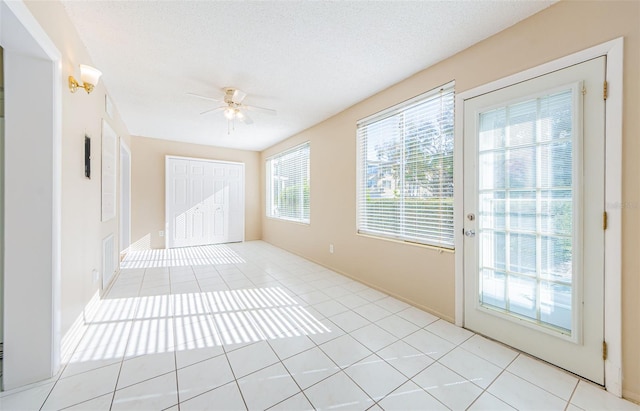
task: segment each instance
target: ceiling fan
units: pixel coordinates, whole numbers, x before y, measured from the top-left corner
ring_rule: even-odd
[[[231,87],[223,88],[224,95],[222,99],[213,98],[192,93],[187,93],[188,95],[207,100],[221,103],[225,103],[214,108],[203,111],[200,115],[218,111],[222,111],[228,122],[229,127],[233,123],[234,128],[236,119],[247,125],[253,124],[253,121],[247,112],[250,111],[256,111],[271,115],[275,115],[277,114],[276,110],[250,105],[242,104],[247,94],[241,90]]]

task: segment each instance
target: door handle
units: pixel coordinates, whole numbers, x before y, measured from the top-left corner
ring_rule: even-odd
[[[475,237],[475,230],[466,230],[464,234],[468,237]]]

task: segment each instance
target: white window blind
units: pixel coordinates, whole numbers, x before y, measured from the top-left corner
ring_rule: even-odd
[[[453,156],[454,96],[453,83],[443,88],[431,91],[358,122],[357,127],[358,153],[358,233],[367,234],[453,249]]]
[[[268,158],[266,162],[267,189],[266,194],[266,213],[268,217],[310,223],[310,203],[309,199],[310,183],[310,145],[308,142]]]

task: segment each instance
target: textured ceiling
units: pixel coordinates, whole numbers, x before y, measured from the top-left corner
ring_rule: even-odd
[[[550,5],[553,1],[305,1],[62,1],[97,67],[104,73],[102,78],[130,133],[134,135],[251,150],[261,150],[316,124],[360,101],[504,29]],[[251,113],[254,125],[238,123],[229,135],[226,120],[221,112],[198,114],[220,104],[188,96],[187,91],[220,99],[227,85],[247,92],[246,104],[272,108],[279,112],[275,117],[256,112]]]

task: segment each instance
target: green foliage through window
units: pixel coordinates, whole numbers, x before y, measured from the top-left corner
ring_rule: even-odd
[[[271,157],[266,161],[267,189],[267,217],[310,223],[310,171],[309,166],[310,146],[308,142]]]
[[[429,92],[359,122],[357,128],[359,167],[358,198],[358,232],[448,248],[453,248],[453,159],[454,93],[453,86]]]

